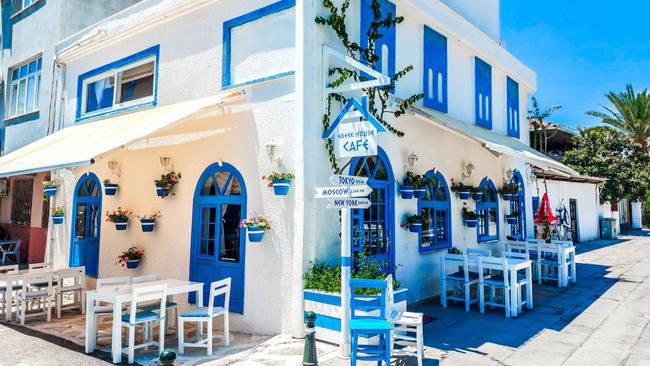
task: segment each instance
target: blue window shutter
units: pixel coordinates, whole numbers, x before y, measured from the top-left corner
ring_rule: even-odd
[[[395,74],[395,55],[396,33],[396,27],[393,26],[390,28],[381,27],[377,30],[384,36],[376,40],[374,53],[378,56],[378,60],[375,64],[375,70],[392,78]],[[364,48],[368,48],[368,37],[367,32],[374,18],[373,13],[371,8],[373,0],[361,0],[360,25],[360,45]],[[378,0],[380,7],[381,17],[385,18],[390,12],[395,18],[396,14],[396,6],[388,0]],[[383,58],[386,56],[387,70],[382,70]],[[388,50],[388,54],[384,56],[384,48]]]
[[[423,66],[423,95],[424,93],[423,105],[440,111],[446,113],[448,112],[447,75],[447,65],[448,61],[447,54],[447,38],[439,33],[426,26],[424,27]]]
[[[492,129],[492,83],[491,66],[479,58],[475,56],[475,116],[476,124],[487,129]]]
[[[520,118],[519,103],[519,87],[518,83],[509,77],[507,77],[507,104],[506,108],[507,122],[507,132],[510,137],[520,138],[520,126],[519,122]]]

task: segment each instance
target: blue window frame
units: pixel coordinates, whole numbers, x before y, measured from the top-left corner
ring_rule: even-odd
[[[499,236],[499,225],[498,198],[496,189],[492,181],[486,177],[480,182],[479,189],[482,194],[481,199],[476,202],[476,207],[477,211],[481,216],[478,221],[477,230],[477,242],[483,242],[493,240],[498,240]]]
[[[447,38],[439,33],[426,26],[424,27],[423,68],[423,95],[424,93],[423,105],[440,111],[446,113],[448,112],[447,89]]]
[[[10,80],[8,84],[8,103],[6,107],[6,118],[14,118],[37,112],[39,108],[38,103],[40,92],[42,62],[42,58],[39,57],[10,68],[9,72]]]
[[[488,129],[492,129],[492,73],[491,66],[479,58],[475,57],[475,120],[477,125]]]
[[[396,27],[392,26],[388,28],[382,26],[378,28],[378,32],[384,35],[376,40],[374,53],[379,58],[375,65],[375,70],[392,78],[395,74],[396,44]],[[367,48],[369,42],[367,33],[374,18],[372,7],[373,0],[361,0],[360,23],[360,43],[361,47]],[[396,6],[388,0],[377,0],[379,4],[382,20],[390,13],[396,17]]]
[[[231,88],[237,86],[248,85],[282,77],[294,74],[296,71],[290,71],[257,79],[244,82],[246,83],[233,84],[231,71],[232,51],[232,30],[236,27],[255,21],[266,16],[286,10],[295,6],[295,0],[282,0],[238,17],[228,20],[223,23],[222,67],[222,88]]]
[[[426,188],[425,197],[418,200],[418,212],[423,216],[422,229],[420,233],[419,248],[419,252],[425,252],[442,249],[451,248],[451,242],[450,195],[448,186],[443,175],[438,172],[430,171],[425,174],[424,179],[427,183]]]
[[[533,196],[531,199],[532,206],[533,212],[533,216],[536,215],[540,204],[540,197],[538,196]],[[533,237],[535,238],[539,237],[537,235],[537,226],[535,223],[533,226]]]
[[[518,83],[509,77],[507,77],[507,105],[506,109],[507,117],[507,134],[512,137],[518,138],[520,137],[519,108],[519,87]]]
[[[526,237],[526,217],[525,194],[525,188],[523,179],[519,171],[515,170],[509,184],[519,188],[518,189],[517,193],[510,202],[510,212],[515,211],[519,211],[519,216],[516,224],[511,225],[511,236],[518,240],[524,240]]]
[[[159,44],[147,49],[87,72],[78,77],[77,90],[77,99],[76,120],[80,121],[109,114],[157,105],[157,96],[159,53]]]
[[[359,268],[360,258],[375,261],[384,265],[383,269],[385,273],[394,273],[394,246],[395,240],[394,201],[395,195],[393,174],[389,159],[385,152],[379,147],[377,156],[370,156],[363,158],[355,158],[350,165],[350,174],[369,178],[368,185],[374,190],[368,197],[372,204],[368,209],[357,209],[352,211],[351,219],[352,251],[355,267]]]

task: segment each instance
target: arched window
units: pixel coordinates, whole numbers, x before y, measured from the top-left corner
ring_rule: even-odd
[[[425,197],[418,200],[418,210],[422,218],[422,229],[420,234],[419,247],[419,252],[425,252],[435,250],[450,248],[451,244],[450,196],[447,184],[441,173],[430,171],[425,174],[424,178],[427,183]]]
[[[479,186],[479,191],[482,192],[482,198],[476,202],[477,213],[482,215],[478,222],[477,229],[477,242],[483,242],[491,240],[497,240],[499,237],[498,232],[499,228],[498,211],[498,196],[494,185],[492,181],[486,177],[481,182]]]
[[[520,213],[516,224],[511,226],[511,236],[519,240],[525,240],[526,236],[526,219],[525,196],[525,191],[524,182],[519,171],[515,170],[511,179],[510,184],[518,187],[517,193],[510,202],[510,212],[516,211]]]

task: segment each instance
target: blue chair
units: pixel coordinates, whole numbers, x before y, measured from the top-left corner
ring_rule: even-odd
[[[383,360],[388,365],[390,365],[390,343],[391,331],[393,327],[390,322],[386,319],[386,297],[387,285],[386,281],[382,280],[350,279],[350,298],[351,318],[350,325],[352,353],[351,356],[351,365],[356,366],[357,360],[366,361],[377,361],[377,365],[381,366]],[[377,295],[363,295],[357,294],[357,289],[374,289],[379,290]],[[367,342],[370,344],[359,344],[359,338],[363,336],[369,339],[376,336],[378,342]]]

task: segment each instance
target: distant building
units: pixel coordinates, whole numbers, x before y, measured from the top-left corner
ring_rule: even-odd
[[[544,143],[541,129],[536,130],[532,123],[529,124],[530,143],[532,147],[539,151],[556,160],[560,161],[564,155],[564,153],[572,148],[571,140],[577,131],[570,127],[548,122],[543,122],[543,124],[546,129],[546,152],[542,146]]]

